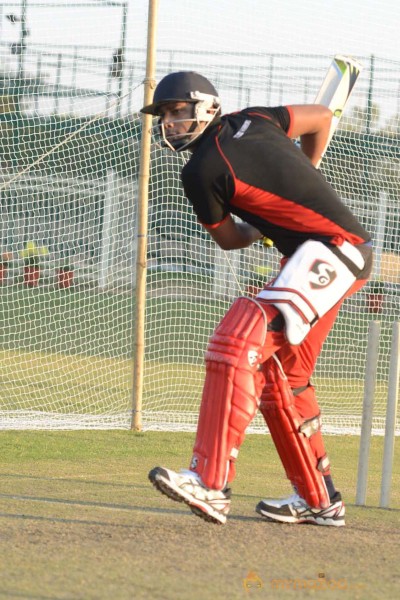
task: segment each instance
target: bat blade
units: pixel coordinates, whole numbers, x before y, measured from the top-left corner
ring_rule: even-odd
[[[329,134],[326,145],[322,154],[321,159],[325,153],[327,148],[338,125],[351,94],[363,68],[359,62],[351,57],[340,55],[336,55],[331,64],[315,100],[315,104],[321,104],[326,106],[332,111],[333,115]]]

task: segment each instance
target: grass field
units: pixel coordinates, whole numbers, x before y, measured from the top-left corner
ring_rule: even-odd
[[[7,350],[16,349],[33,352],[76,354],[90,356],[131,358],[134,309],[134,297],[129,294],[105,293],[98,290],[53,290],[45,288],[26,288],[16,286],[0,288],[0,348]],[[215,325],[229,306],[229,302],[214,299],[211,295],[208,300],[199,300],[194,296],[189,300],[182,300],[172,297],[148,298],[146,306],[146,355],[151,360],[161,360],[172,362],[185,355],[186,362],[202,364],[206,342]],[[368,323],[373,317],[360,308],[360,312],[349,313],[341,312],[329,337],[328,348],[335,348],[335,353],[327,352],[326,359],[322,354],[320,365],[322,373],[328,364],[332,373],[338,365],[341,377],[358,377],[354,362],[358,356],[357,361],[362,364],[367,339]],[[390,346],[390,324],[389,320],[382,323],[381,347],[381,376],[387,373],[387,357]],[[345,354],[347,361],[342,359]]]
[[[137,434],[126,431],[81,432],[0,432],[0,598],[42,600],[204,600],[220,598],[322,598],[374,600],[393,600],[400,596],[400,580],[398,562],[400,547],[400,445],[396,447],[390,510],[378,509],[382,454],[382,438],[373,438],[370,462],[367,507],[354,506],[359,437],[327,436],[326,442],[333,465],[334,478],[344,495],[347,507],[347,526],[340,529],[272,524],[263,521],[253,510],[261,497],[286,495],[289,489],[269,436],[248,435],[239,456],[231,516],[224,528],[207,524],[190,513],[185,506],[170,501],[151,487],[147,479],[148,470],[159,463],[176,469],[187,465],[193,441],[192,434],[153,433]]]
[[[132,342],[134,299],[130,294],[103,293],[93,289],[78,289],[60,290],[43,287],[29,289],[19,286],[7,286],[0,289],[0,411],[28,411],[32,409],[55,414],[78,415],[117,415],[118,425],[125,419],[128,424],[132,400]],[[228,303],[211,299],[198,301],[194,298],[185,300],[169,297],[149,297],[147,301],[145,379],[143,405],[145,410],[179,411],[197,411],[203,375],[204,350],[213,327],[227,307]],[[368,314],[342,312],[339,316],[317,366],[315,381],[319,387],[321,404],[326,414],[360,414],[368,321]],[[379,380],[375,406],[375,413],[381,418],[385,409],[384,389],[389,355],[390,322],[382,325],[379,365]],[[168,274],[179,285],[182,274]],[[193,285],[205,285],[193,277]]]
[[[0,431],[0,598],[42,600],[205,600],[217,598],[325,598],[393,599],[399,597],[400,449],[396,448],[390,510],[378,509],[383,438],[372,439],[368,508],[354,506],[359,437],[328,436],[326,440],[336,479],[347,503],[347,528],[339,529],[269,524],[256,515],[253,508],[261,497],[287,495],[289,488],[269,436],[249,435],[239,457],[232,512],[226,527],[212,526],[193,516],[184,506],[172,502],[153,490],[147,479],[148,470],[159,463],[177,469],[188,464],[194,435],[150,432],[139,434],[126,431]],[[98,415],[106,410],[129,413],[131,399],[133,298],[125,294],[102,294],[93,290],[0,289],[0,410],[11,411],[20,408]],[[195,302],[152,297],[147,306],[145,409],[149,409],[151,397],[166,410],[175,402],[186,402],[186,408],[197,412],[205,341],[226,305],[203,302],[200,313]],[[347,312],[338,318],[315,381],[322,390],[342,389],[332,401],[341,404],[341,412],[351,414],[362,399],[362,370],[368,320]],[[385,324],[382,338],[378,394],[384,394],[390,324]],[[164,320],[159,322],[160,309],[164,309]]]

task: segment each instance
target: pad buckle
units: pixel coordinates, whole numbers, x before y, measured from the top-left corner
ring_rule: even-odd
[[[317,415],[317,416],[304,421],[302,425],[300,426],[299,431],[303,434],[308,438],[309,438],[320,430],[322,425],[320,415]]]

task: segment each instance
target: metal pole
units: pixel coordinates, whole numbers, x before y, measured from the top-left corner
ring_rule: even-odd
[[[38,54],[37,62],[36,67],[36,78],[39,82],[40,81],[42,76],[42,54]],[[39,96],[37,93],[35,96],[35,107],[37,112],[39,112]]]
[[[268,67],[266,97],[266,106],[270,106],[271,104],[271,100],[272,84],[273,80],[274,62],[274,56],[270,55],[269,65]]]
[[[124,2],[122,5],[123,9],[122,15],[121,46],[121,71],[119,79],[118,94],[119,98],[118,111],[118,116],[121,117],[122,107],[123,85],[123,81],[124,71],[126,56],[126,49],[127,27],[127,21],[128,3]]]
[[[378,197],[379,199],[377,221],[374,239],[374,257],[373,274],[376,279],[380,279],[382,257],[385,240],[385,235],[386,219],[388,211],[389,198],[386,190],[380,189]]]
[[[239,67],[238,84],[238,107],[241,107],[242,101],[243,80],[243,67]]]
[[[368,91],[367,104],[366,127],[366,133],[369,134],[371,133],[372,116],[373,106],[373,93],[374,77],[375,63],[375,59],[374,55],[371,55],[370,60],[370,75]]]
[[[386,508],[389,506],[391,482],[393,466],[395,434],[398,402],[399,390],[400,368],[400,322],[394,321],[392,328],[392,338],[389,371],[387,405],[384,444],[382,475],[381,485],[380,508]]]
[[[71,87],[76,88],[77,63],[78,59],[78,48],[79,47],[75,46],[74,51],[72,70]],[[69,104],[71,112],[72,112],[73,108],[72,95],[71,93],[69,100]]]
[[[148,193],[150,166],[151,133],[152,115],[142,115],[142,132],[140,156],[140,169],[139,173],[137,247],[136,272],[136,303],[134,319],[135,330],[134,339],[133,395],[132,402],[132,417],[131,428],[140,431],[142,427],[142,402],[144,367],[144,339],[147,254],[148,199]],[[146,72],[146,77],[144,83],[144,105],[150,104],[153,97],[155,85],[156,41],[157,18],[158,12],[158,0],[149,0]]]
[[[378,355],[379,349],[380,323],[376,321],[372,321],[369,325],[367,351],[367,355],[364,384],[364,392],[361,429],[358,468],[356,499],[356,505],[365,505],[366,499],[368,474],[369,456],[373,417],[373,406],[375,394]]]
[[[27,0],[21,0],[21,24],[19,45],[18,64],[18,70],[17,89],[16,93],[17,101],[17,108],[18,113],[21,113],[21,107],[23,92],[24,84],[23,80],[24,76],[25,58],[25,40],[27,36],[28,32],[27,27],[26,29]]]
[[[55,114],[59,114],[60,94],[61,75],[62,71],[62,54],[60,53],[58,54],[57,67],[56,77],[55,102],[55,108],[54,110]]]
[[[132,91],[134,82],[134,71],[135,67],[132,63],[130,70],[129,81],[128,86],[129,92],[128,109],[128,113],[129,115],[132,111],[132,105],[133,95]]]
[[[25,40],[28,34],[28,31],[26,26],[27,14],[27,0],[22,0],[21,5],[21,27],[20,38],[19,61],[18,71],[19,77],[19,84],[21,87],[21,80],[24,74],[25,50]]]
[[[107,172],[104,197],[104,210],[100,257],[98,285],[101,290],[103,290],[107,287],[113,251],[112,245],[113,229],[113,217],[117,209],[115,207],[118,190],[117,177],[115,172],[111,168]]]

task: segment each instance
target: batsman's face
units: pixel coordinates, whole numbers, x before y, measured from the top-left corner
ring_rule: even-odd
[[[194,107],[193,103],[185,102],[170,102],[161,106],[158,112],[160,119],[159,123],[162,129],[166,140],[174,147],[186,142],[196,133],[203,128],[203,124],[197,123],[194,117]]]

